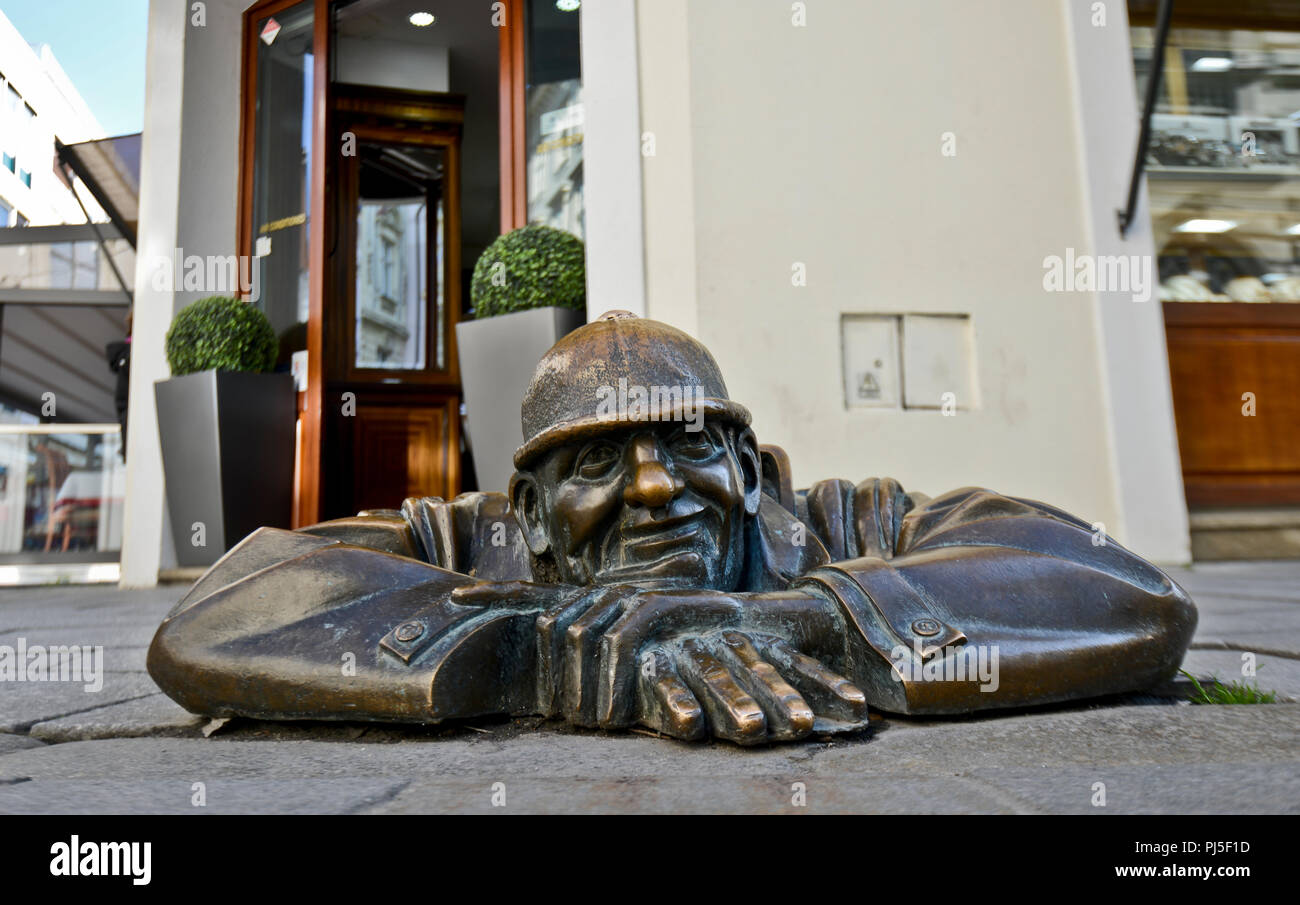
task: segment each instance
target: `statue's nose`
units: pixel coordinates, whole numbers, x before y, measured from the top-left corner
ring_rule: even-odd
[[[684,487],[683,482],[673,477],[660,461],[652,459],[639,462],[636,466],[632,479],[624,490],[625,502],[632,506],[637,504],[650,508],[657,508],[667,505]]]

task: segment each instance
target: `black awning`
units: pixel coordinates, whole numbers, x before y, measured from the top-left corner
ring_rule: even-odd
[[[59,158],[81,179],[122,236],[135,248],[138,217],[141,146],[141,132],[126,135],[65,145],[56,139],[56,150]]]

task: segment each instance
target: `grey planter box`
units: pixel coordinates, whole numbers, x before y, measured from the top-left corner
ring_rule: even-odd
[[[296,407],[294,381],[290,374],[260,374],[209,370],[154,383],[169,510],[178,563],[182,566],[208,566],[255,529],[262,526],[290,528],[292,516]],[[203,523],[206,546],[194,545],[194,523]]]
[[[553,307],[546,307],[456,324],[461,378],[467,414],[467,427],[479,489],[505,491],[514,471],[513,454],[523,441],[520,410],[523,396],[541,357],[554,343],[586,322],[585,310]]]

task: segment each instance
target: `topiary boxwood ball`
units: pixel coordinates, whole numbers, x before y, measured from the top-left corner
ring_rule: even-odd
[[[214,296],[196,301],[177,314],[166,336],[166,355],[174,377],[212,369],[228,371],[262,372],[271,370],[276,362],[278,342],[272,326],[264,313],[255,306],[231,297]]]
[[[497,238],[481,255],[475,265],[471,287],[471,296],[476,319],[542,307],[584,308],[585,304],[585,266],[584,245],[578,237],[559,229],[539,224],[522,227]]]

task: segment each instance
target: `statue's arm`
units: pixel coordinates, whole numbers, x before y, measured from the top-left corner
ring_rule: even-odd
[[[979,489],[963,489],[916,505],[892,482],[870,481],[853,488],[853,504],[843,509],[849,557],[812,571],[799,585],[836,600],[848,620],[847,673],[885,708],[902,712],[944,713],[1040,703],[1136,690],[1170,677],[1180,664],[1196,625],[1196,611],[1188,595],[1162,571],[1060,509]],[[959,653],[965,657],[984,655],[986,665],[997,664],[998,680],[981,682],[927,681],[921,667],[933,656]]]
[[[157,631],[148,654],[148,671],[164,692],[192,712],[215,716],[239,715],[267,719],[349,719],[422,722],[492,713],[528,713],[535,703],[533,625],[539,605],[509,601],[493,606],[458,601],[456,591],[476,580],[379,546],[372,524],[363,526],[371,547],[313,533],[260,528],[222,558],[172,610]]]

